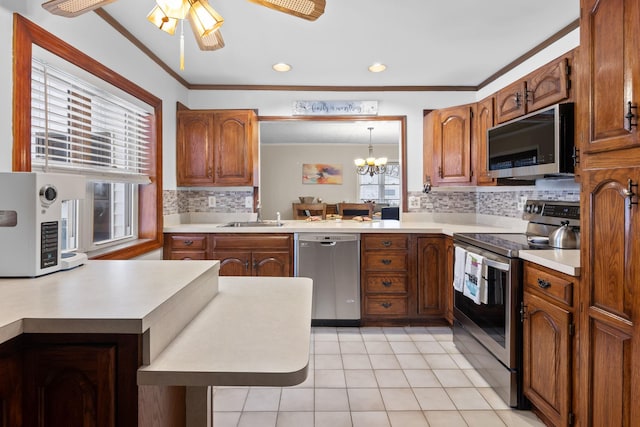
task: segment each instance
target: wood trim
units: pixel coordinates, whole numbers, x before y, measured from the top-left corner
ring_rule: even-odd
[[[258,116],[258,122],[267,121],[399,121],[401,127],[400,131],[401,133],[400,160],[402,168],[401,188],[402,200],[402,212],[408,211],[407,189],[407,131],[406,116]]]
[[[32,45],[37,45],[120,89],[151,106],[154,110],[153,139],[157,142],[152,147],[152,163],[149,173],[151,183],[140,187],[139,196],[139,237],[145,241],[109,253],[98,258],[127,259],[161,247],[163,234],[162,188],[162,100],[70,45],[20,15],[16,13],[14,17],[14,31],[13,50],[14,54],[13,73],[13,152],[12,165],[13,171],[31,171],[31,75]]]
[[[170,75],[189,90],[243,90],[248,91],[252,90],[269,91],[318,91],[339,92],[343,91],[352,92],[364,91],[369,92],[435,92],[450,91],[454,92],[465,91],[473,92],[481,89],[544,49],[579,27],[579,18],[575,20],[565,27],[515,60],[503,67],[476,86],[452,85],[431,86],[429,85],[423,86],[418,85],[408,86],[320,86],[298,85],[236,85],[214,84],[192,84],[186,81],[146,46],[103,9],[99,8],[93,11],[104,20],[157,64]]]

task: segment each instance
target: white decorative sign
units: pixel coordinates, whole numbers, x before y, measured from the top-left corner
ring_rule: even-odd
[[[378,115],[378,101],[293,101],[293,115]]]

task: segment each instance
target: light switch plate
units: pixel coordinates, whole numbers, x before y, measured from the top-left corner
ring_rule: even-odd
[[[409,204],[409,208],[420,208],[420,198],[415,196],[411,196],[408,198]]]
[[[214,196],[208,196],[208,207],[216,207],[216,197]]]
[[[245,208],[253,208],[253,197],[251,196],[246,196],[245,199]]]

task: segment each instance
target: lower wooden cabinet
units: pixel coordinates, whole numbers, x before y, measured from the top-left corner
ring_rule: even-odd
[[[22,408],[22,360],[19,347],[17,343],[18,340],[15,339],[4,344],[0,345],[0,427],[21,426],[23,425],[22,417],[23,413]]]
[[[220,260],[220,276],[260,276],[283,277],[293,276],[293,235],[284,233],[165,233],[163,258],[174,260]]]
[[[361,238],[361,280],[362,324],[443,324],[446,310],[446,273],[447,267],[446,238],[440,235],[397,234],[391,233],[369,234],[362,233]]]
[[[525,263],[524,273],[523,372],[523,392],[549,426],[570,426],[573,422],[573,383],[575,379],[573,364],[575,348],[573,336],[575,332],[573,298],[574,283],[578,279],[529,263]]]

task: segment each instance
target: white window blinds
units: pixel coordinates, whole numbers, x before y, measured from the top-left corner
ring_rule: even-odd
[[[147,183],[151,161],[150,143],[153,115],[149,112],[100,88],[34,58],[32,64],[31,153],[33,170],[42,170],[51,172],[76,173],[101,181]]]

